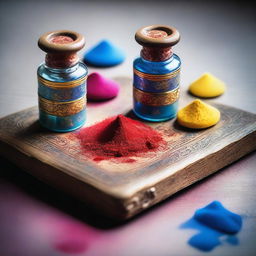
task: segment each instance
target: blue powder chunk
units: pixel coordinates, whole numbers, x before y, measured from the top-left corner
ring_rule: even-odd
[[[206,206],[206,207],[199,209],[195,212],[194,218],[198,221],[207,226],[219,231],[230,234],[234,234],[240,231],[242,226],[242,217],[224,208],[222,204],[221,203],[217,201],[213,201],[213,202]]]
[[[207,251],[207,252],[212,250],[217,246],[221,244],[221,243],[218,236],[215,233],[211,232],[208,232],[204,233],[200,233],[193,236],[192,236],[188,242],[190,245],[202,251]]]
[[[199,232],[191,237],[188,242],[191,246],[198,249],[202,251],[208,252],[219,246],[224,242],[229,244],[235,246],[239,244],[239,240],[234,234],[241,230],[242,224],[242,218],[238,215],[229,211],[223,207],[221,203],[217,201],[213,201],[213,202],[203,208],[196,211],[193,217],[184,223],[179,227],[184,228],[190,228],[198,230]]]
[[[117,65],[121,63],[125,60],[125,53],[120,48],[116,46],[108,40],[102,40],[95,46],[87,52],[84,56],[84,62],[89,65],[97,67],[108,67]]]

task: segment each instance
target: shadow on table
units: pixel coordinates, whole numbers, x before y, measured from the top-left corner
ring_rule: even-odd
[[[195,186],[216,175],[219,175],[225,168],[190,186],[180,191],[154,206],[135,216],[128,220],[123,221],[119,221],[111,219],[101,215],[92,209],[87,207],[84,202],[78,200],[62,191],[56,189],[44,183],[25,172],[10,162],[0,157],[0,167],[1,165],[0,179],[5,180],[15,185],[24,192],[30,196],[51,206],[71,216],[96,228],[104,230],[112,229],[127,224],[148,214],[157,208],[164,204],[173,200],[177,197],[187,192]],[[187,228],[192,227],[190,221],[182,226],[182,228]],[[253,152],[245,157],[249,157]],[[231,238],[230,243],[234,242]]]

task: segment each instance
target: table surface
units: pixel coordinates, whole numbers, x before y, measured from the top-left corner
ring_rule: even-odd
[[[1,58],[0,81],[0,117],[37,104],[37,91],[36,68],[43,61],[44,55],[37,47],[37,39],[44,32],[59,29],[68,29],[75,30],[85,35],[87,44],[81,55],[100,40],[106,38],[123,48],[127,54],[126,61],[117,67],[100,69],[90,68],[89,72],[98,71],[108,77],[126,76],[132,78],[132,60],[139,55],[140,47],[134,40],[134,32],[142,26],[153,24],[166,24],[175,26],[181,31],[181,40],[174,50],[182,58],[182,76],[181,85],[182,91],[181,106],[194,99],[186,93],[189,83],[207,71],[226,82],[228,90],[224,95],[208,102],[213,101],[237,107],[250,112],[256,112],[255,90],[256,38],[254,31],[256,22],[253,7],[244,3],[214,1],[210,2],[202,1],[105,1],[0,1],[0,25],[1,35],[0,54]],[[204,206],[214,200],[219,200],[229,209],[243,216],[243,228],[234,238],[236,242],[232,244],[227,242],[231,238],[221,237],[222,244],[207,254],[212,255],[254,255],[256,248],[255,242],[256,230],[256,204],[255,195],[256,177],[255,173],[256,153],[251,154],[213,175],[175,195],[144,213],[125,223],[114,223],[99,216],[74,199],[38,181],[3,159],[1,159],[0,198],[0,254],[6,256],[55,256],[69,255],[112,256],[171,255],[176,256],[202,255],[206,254],[190,246],[187,241],[199,231],[192,229],[184,229],[180,226],[191,218],[196,209]]]

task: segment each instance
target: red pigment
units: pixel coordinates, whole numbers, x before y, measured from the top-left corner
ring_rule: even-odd
[[[168,36],[167,32],[160,30],[152,30],[147,32],[147,36],[151,37],[152,38],[161,38],[166,37]]]
[[[66,44],[70,43],[74,41],[71,37],[67,36],[63,36],[59,35],[60,36],[56,36],[52,38],[51,42],[55,44]]]
[[[84,154],[92,157],[95,161],[99,161],[107,159],[124,157],[143,156],[149,152],[154,152],[159,149],[160,146],[166,144],[161,135],[161,134],[141,122],[128,118],[122,115],[118,115],[104,120],[90,127],[81,129],[77,134],[82,146],[83,146]],[[133,162],[133,159],[127,159],[123,162]]]

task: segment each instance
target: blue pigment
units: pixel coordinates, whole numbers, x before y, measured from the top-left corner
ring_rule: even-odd
[[[214,201],[203,208],[197,210],[192,218],[187,221],[181,225],[181,228],[195,229],[199,231],[198,233],[194,235],[189,239],[188,244],[202,251],[208,252],[212,250],[216,247],[222,244],[222,242],[226,242],[232,245],[238,245],[239,241],[235,234],[241,230],[242,224],[242,217],[224,208],[222,204],[218,201]]]
[[[108,40],[102,40],[95,46],[88,51],[84,56],[84,62],[89,65],[97,67],[109,67],[117,65],[121,63],[125,60],[125,55],[124,51],[112,43]]]
[[[213,201],[213,202],[206,206],[206,207],[199,209],[195,212],[194,218],[198,221],[212,228],[222,232],[230,234],[234,234],[240,231],[242,226],[242,217],[237,214],[233,213],[229,210],[225,209],[221,203],[217,201]]]
[[[221,244],[219,238],[219,236],[213,232],[210,232],[206,233],[201,233],[197,234],[190,238],[191,239],[187,242],[192,246],[198,248],[203,251],[210,251],[216,247],[217,246]]]

